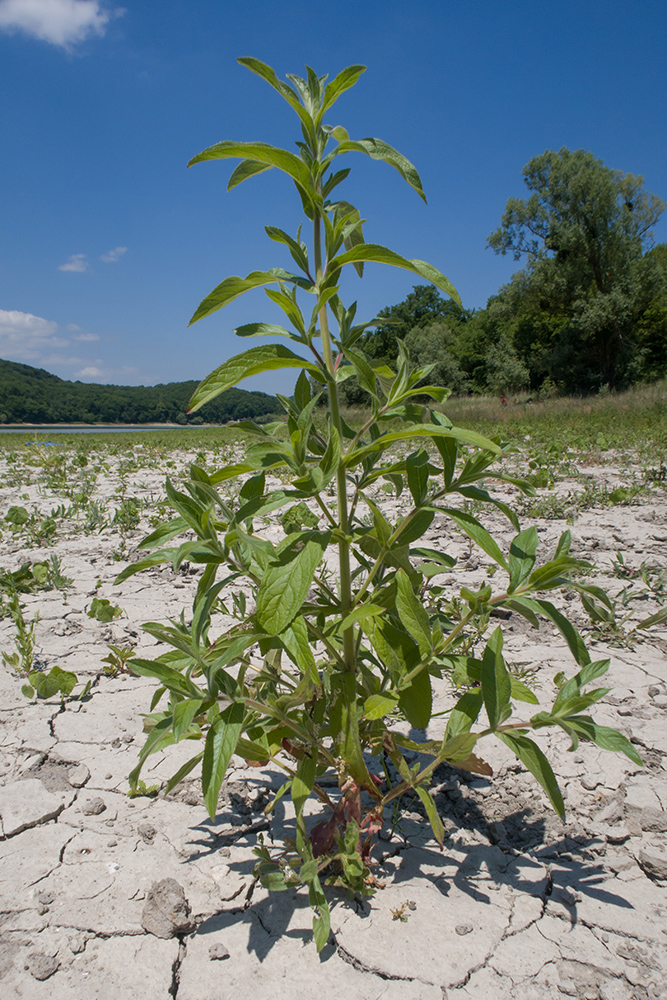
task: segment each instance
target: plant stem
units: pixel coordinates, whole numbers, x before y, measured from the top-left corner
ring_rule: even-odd
[[[352,604],[352,593],[350,559],[349,524],[346,471],[341,461],[337,470],[337,499],[339,526],[343,536],[339,542],[340,597],[341,611],[345,616]],[[319,310],[320,329],[326,366],[329,375],[328,392],[332,423],[342,442],[342,426],[337,385],[335,381],[335,366],[333,356],[326,303]],[[323,277],[321,235],[321,218],[316,214],[314,221],[314,247],[317,289]],[[343,648],[346,671],[355,672],[354,639],[353,627],[349,627],[343,634]]]

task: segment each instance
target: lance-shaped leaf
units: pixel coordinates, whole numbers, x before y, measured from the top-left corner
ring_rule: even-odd
[[[426,669],[422,669],[413,679],[407,687],[402,689],[399,694],[399,706],[412,726],[418,729],[426,729],[431,719],[432,707],[432,691],[430,675]]]
[[[532,740],[524,735],[505,733],[498,733],[499,738],[511,749],[538,781],[548,795],[553,807],[562,820],[564,819],[565,811],[562,795],[552,768],[543,752]]]
[[[273,268],[266,271],[253,271],[244,278],[234,275],[223,280],[200,304],[191,319],[189,325],[225,306],[249,290],[282,281],[310,289],[311,283],[306,279],[293,274],[281,268]]]
[[[263,579],[257,595],[257,620],[260,627],[269,635],[278,635],[286,628],[298,613],[310,588],[314,572],[323,556],[331,536],[331,532],[303,532],[288,536],[288,542],[280,551],[277,562],[270,566]]]
[[[518,534],[511,542],[509,557],[509,568],[510,582],[507,593],[511,593],[525,581],[530,574],[535,561],[539,539],[536,527],[532,526]]]
[[[265,371],[287,368],[296,368],[319,372],[319,368],[313,363],[301,357],[283,345],[276,344],[260,345],[227,360],[201,382],[190,400],[188,412],[193,412],[225,390],[234,386],[243,379]]]
[[[339,270],[348,263],[376,262],[398,267],[412,272],[427,280],[446,293],[461,307],[461,301],[457,291],[449,280],[437,269],[429,263],[416,259],[406,259],[399,254],[381,245],[365,243],[354,247],[333,258],[329,263],[327,270],[328,276],[327,280],[336,283]]]
[[[416,424],[405,430],[386,433],[370,444],[356,448],[345,455],[345,464],[351,467],[357,464],[368,455],[375,454],[389,447],[396,442],[425,437],[431,438],[435,442],[440,438],[454,438],[466,444],[491,450],[497,454],[501,454],[501,449],[488,439],[474,431],[456,427],[447,427],[431,424]]]
[[[228,192],[250,177],[266,171],[272,168],[270,164],[262,163],[252,160],[243,160],[233,171],[228,182],[227,188]]]
[[[342,94],[356,84],[359,78],[366,70],[366,65],[355,64],[343,70],[331,81],[326,86],[324,92],[321,107],[317,117],[317,122],[321,121],[323,115],[337,100]]]
[[[419,797],[423,804],[435,838],[440,847],[442,848],[445,834],[444,826],[438,812],[433,798],[429,792],[421,786],[417,786],[416,790]]]
[[[480,672],[483,698],[491,729],[495,729],[500,724],[511,714],[511,683],[510,676],[505,665],[502,653],[503,645],[502,630],[498,627],[489,639],[483,654]]]
[[[371,137],[367,137],[360,140],[350,140],[347,132],[341,125],[332,130],[332,136],[340,143],[333,154],[337,155],[353,151],[361,152],[374,159],[386,162],[397,170],[410,186],[414,188],[423,200],[426,201],[420,177],[414,165],[402,154],[381,139]]]
[[[398,696],[385,693],[378,693],[370,696],[365,700],[363,712],[365,718],[370,721],[382,718],[394,710],[398,702]]]
[[[396,578],[397,587],[396,596],[396,607],[402,624],[419,645],[420,652],[425,655],[430,651],[432,643],[428,617],[423,605],[415,595],[407,573],[399,568]]]
[[[467,733],[478,718],[483,702],[481,688],[475,688],[460,697],[450,714],[443,743],[443,746],[454,737],[462,733]]]
[[[279,325],[260,322],[242,325],[234,330],[235,334],[240,337],[269,336],[281,336],[298,342],[303,343],[303,339],[298,335]]]
[[[474,516],[460,510],[449,508],[435,508],[447,514],[459,527],[470,538],[498,564],[504,569],[509,570],[504,555],[493,538]]]
[[[265,164],[267,168],[274,167],[286,173],[307,193],[312,187],[312,180],[310,172],[304,162],[295,154],[287,150],[261,142],[241,142],[230,140],[224,140],[204,150],[189,161],[188,167],[200,162],[217,159],[234,159],[249,160],[255,163]]]
[[[581,735],[595,743],[603,749],[615,752],[622,752],[632,761],[639,766],[643,766],[643,760],[627,737],[612,728],[596,724],[589,716],[572,716],[567,719],[568,725]]]
[[[212,820],[215,818],[219,793],[230,759],[235,750],[242,728],[245,708],[239,703],[233,703],[217,716],[209,729],[206,740],[202,766],[202,789],[207,810]]]

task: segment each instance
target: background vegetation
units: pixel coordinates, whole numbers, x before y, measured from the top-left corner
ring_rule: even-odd
[[[232,388],[205,406],[201,414],[186,417],[187,404],[198,384],[195,380],[145,387],[90,384],[63,380],[47,371],[0,359],[0,423],[67,423],[71,422],[102,423],[218,423],[250,417],[257,418],[280,411],[280,406],[276,398],[261,392],[253,392]]]

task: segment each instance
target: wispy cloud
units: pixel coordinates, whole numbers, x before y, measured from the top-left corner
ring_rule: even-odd
[[[109,10],[104,9],[98,0],[0,0],[0,29],[10,33],[19,32],[63,48],[68,49],[92,35],[102,36],[111,17],[124,13],[123,9]]]
[[[56,322],[28,313],[16,310],[0,310],[0,357],[9,360],[27,363],[39,367],[66,369],[70,372],[75,368],[99,367],[105,363],[101,359],[82,356],[73,352],[74,342],[81,344],[98,342],[102,338],[97,334],[83,331],[75,324],[68,324],[65,329],[68,333],[63,336]]]
[[[74,254],[69,257],[67,262],[59,266],[58,269],[62,271],[73,272],[85,272],[88,268],[87,254]]]
[[[42,360],[42,352],[68,346],[69,341],[58,335],[58,324],[41,317],[15,310],[0,310],[0,356],[10,360],[33,362]]]
[[[102,361],[96,358],[96,363],[87,365],[83,368],[74,372],[74,377],[81,379],[109,380],[121,376],[137,375],[138,369],[132,366],[110,367],[105,365]]]
[[[128,247],[118,246],[117,247],[100,256],[100,260],[106,263],[114,263],[118,261],[122,255],[126,253]]]

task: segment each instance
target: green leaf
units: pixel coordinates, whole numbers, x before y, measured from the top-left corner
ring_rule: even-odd
[[[276,369],[291,368],[319,372],[319,367],[296,354],[284,345],[271,344],[257,346],[227,360],[201,382],[190,400],[188,412],[193,412],[225,390],[234,386],[240,381],[255,374]]]
[[[482,694],[491,729],[496,729],[511,713],[511,680],[503,659],[502,651],[503,645],[502,630],[498,627],[488,641],[483,654],[480,673],[482,688]]]
[[[667,621],[667,607],[664,607],[654,614],[644,619],[637,624],[636,628],[646,629],[658,624],[661,624]]]
[[[448,739],[444,740],[439,755],[449,762],[453,764],[459,763],[468,759],[477,742],[477,735],[470,732],[461,732],[456,735]]]
[[[498,454],[502,454],[500,448],[492,442],[476,432],[454,427],[447,427],[431,424],[416,424],[405,430],[390,432],[384,434],[376,440],[367,445],[356,448],[345,455],[345,465],[352,467],[360,462],[368,455],[374,455],[400,441],[409,441],[423,437],[431,438],[435,442],[440,438],[455,438],[465,444],[491,450]]]
[[[427,789],[421,786],[417,786],[416,789],[418,795],[423,804],[435,838],[440,847],[442,848],[445,834],[444,826],[438,812],[433,798]]]
[[[462,733],[467,733],[478,718],[483,702],[481,689],[477,688],[467,692],[460,697],[450,714],[443,743],[443,746],[454,737]]]
[[[428,616],[422,604],[415,595],[407,573],[399,568],[396,578],[397,585],[396,600],[396,607],[402,624],[418,644],[422,655],[426,655],[431,649],[432,642]]]
[[[312,532],[289,534],[287,544],[281,549],[277,563],[269,567],[261,583],[257,596],[257,620],[260,627],[269,635],[278,635],[287,627],[299,611],[310,588],[314,572],[323,557],[330,540],[331,532]]]
[[[426,498],[429,478],[429,457],[427,452],[422,448],[417,452],[412,454],[407,457],[405,463],[409,490],[416,506],[421,505]]]
[[[414,190],[426,201],[419,175],[416,169],[410,161],[387,143],[377,138],[367,137],[360,140],[350,140],[347,131],[339,126],[332,131],[333,137],[338,140],[339,144],[335,151],[336,155],[354,151],[362,152],[373,159],[383,161],[394,167]]]
[[[265,80],[276,90],[299,115],[306,128],[312,123],[309,113],[300,105],[298,96],[290,86],[279,79],[273,68],[258,59],[251,57],[239,57],[237,62]]]
[[[227,187],[227,191],[230,191],[248,178],[271,169],[271,165],[266,163],[261,163],[254,160],[242,160],[234,170],[231,175]]]
[[[77,675],[72,672],[63,670],[55,665],[48,673],[33,671],[29,674],[29,681],[40,698],[48,698],[58,693],[66,697],[70,695],[78,680]]]
[[[302,673],[310,675],[315,682],[319,684],[319,679],[316,671],[314,654],[309,640],[306,621],[301,615],[297,615],[286,630],[282,632],[280,637],[290,657],[299,668]]]
[[[300,817],[305,803],[311,793],[315,779],[316,763],[316,756],[310,756],[306,753],[299,763],[296,775],[292,783],[292,798],[297,818]]]
[[[462,510],[450,508],[437,508],[449,516],[465,534],[499,565],[504,569],[509,572],[508,564],[503,553],[493,538],[475,517]]]
[[[430,721],[432,712],[432,696],[431,679],[427,669],[422,669],[413,679],[408,687],[402,689],[399,694],[399,706],[412,726],[418,729],[426,729]]]
[[[266,323],[251,323],[239,327],[234,330],[235,334],[240,337],[267,336],[282,336],[298,342],[302,342],[302,338],[283,327],[278,325]]]
[[[643,761],[631,742],[623,735],[615,729],[597,724],[589,717],[581,716],[570,716],[567,720],[568,724],[581,735],[595,743],[603,749],[615,752],[622,752],[632,761],[639,766],[643,766]]]
[[[235,750],[242,728],[244,716],[244,706],[239,703],[232,703],[215,718],[207,734],[202,765],[202,789],[207,810],[211,820],[215,819],[219,794],[230,759]]]
[[[327,271],[327,281],[337,283],[336,276],[339,270],[348,263],[352,264],[370,262],[382,263],[411,271],[430,282],[448,295],[461,307],[461,301],[458,293],[448,278],[429,263],[416,259],[407,259],[386,247],[376,244],[364,243],[345,251],[332,259],[329,263]]]
[[[310,289],[310,282],[280,268],[273,268],[266,271],[253,271],[244,278],[233,275],[223,280],[200,304],[190,321],[189,325],[225,306],[249,290],[274,283],[285,282],[297,284]]]
[[[365,700],[363,713],[366,720],[373,721],[382,718],[391,712],[395,708],[398,703],[398,696],[382,693],[372,695]]]
[[[203,758],[205,751],[201,751],[181,766],[169,780],[165,786],[165,793],[169,792],[186,777]]]
[[[175,740],[179,741],[185,732],[187,731],[196,715],[200,712],[203,699],[200,698],[182,700],[174,706],[173,715],[173,731]]]
[[[513,539],[510,546],[509,561],[509,569],[510,581],[507,593],[511,593],[519,587],[530,574],[535,562],[537,548],[539,543],[539,538],[536,527],[532,526],[520,533]]]
[[[532,704],[538,704],[539,700],[531,689],[525,684],[516,678],[511,676],[511,697],[516,700]]]
[[[177,517],[164,524],[160,525],[149,535],[140,542],[138,548],[147,549],[152,549],[159,545],[161,545],[187,530],[188,526],[187,522],[181,517]]]
[[[520,603],[535,613],[542,614],[553,622],[564,637],[578,665],[583,666],[590,663],[590,656],[586,648],[582,637],[574,625],[548,601],[539,599],[527,598],[522,598]]]
[[[548,795],[553,807],[562,820],[565,816],[565,809],[561,793],[556,778],[547,758],[538,746],[527,736],[507,733],[498,733],[499,738],[509,747],[539,782]]]
[[[329,938],[330,930],[330,913],[327,900],[321,888],[319,879],[316,875],[309,885],[309,901],[311,906],[315,911],[313,918],[313,931],[314,939],[318,953],[324,948]]]
[[[239,142],[231,140],[224,140],[209,147],[192,158],[188,163],[188,167],[197,163],[217,159],[235,159],[248,160],[258,164],[263,164],[268,168],[274,167],[288,174],[307,196],[312,188],[312,181],[310,172],[304,163],[297,155],[281,148],[262,142]]]
[[[366,66],[358,64],[350,66],[343,70],[331,81],[326,86],[324,92],[321,107],[316,120],[320,122],[324,114],[338,99],[342,94],[356,84],[361,75],[366,71]]]

